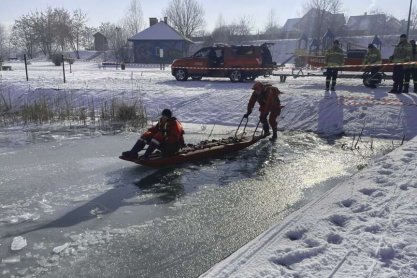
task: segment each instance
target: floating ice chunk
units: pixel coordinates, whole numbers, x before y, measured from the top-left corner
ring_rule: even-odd
[[[40,217],[40,215],[38,214],[25,213],[20,215],[15,215],[3,218],[0,219],[0,223],[14,224],[23,223],[21,222],[33,221],[38,220]]]
[[[12,264],[19,263],[20,261],[20,255],[15,255],[17,256],[13,256],[5,258],[2,259],[2,263],[7,264]]]
[[[72,198],[72,202],[76,202],[75,203],[79,202],[83,202],[89,200],[89,195],[85,194]]]
[[[44,246],[44,242],[39,242],[41,243],[34,243],[33,249],[35,250],[46,249],[45,244]]]
[[[14,237],[14,238],[11,245],[11,250],[16,251],[20,250],[27,246],[27,242],[26,239],[21,236],[16,236],[18,237]]]
[[[58,246],[54,248],[53,247],[53,252],[57,254],[58,254],[64,250],[69,246],[69,243],[65,243],[65,244]]]
[[[27,275],[25,274],[28,272],[28,268],[23,268],[25,269],[22,269],[16,272],[20,275],[21,276]]]

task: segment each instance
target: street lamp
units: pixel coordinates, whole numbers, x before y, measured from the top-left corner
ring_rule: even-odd
[[[407,38],[409,37],[410,21],[411,16],[412,4],[412,0],[410,0],[409,13],[408,17],[407,30]]]
[[[115,48],[115,53],[117,60],[118,64],[120,61],[120,56],[119,58],[120,52],[120,41],[119,43],[120,39],[120,34],[121,28],[116,26],[115,30],[116,32],[116,39],[115,46],[116,50]]]

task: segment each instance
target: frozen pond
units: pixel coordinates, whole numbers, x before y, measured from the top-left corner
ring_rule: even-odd
[[[350,138],[344,137],[331,139],[321,138],[312,133],[280,132],[275,145],[265,140],[244,151],[222,158],[157,170],[118,160],[118,154],[132,145],[137,135],[129,133],[103,136],[94,131],[60,131],[27,133],[12,130],[0,133],[0,273],[2,277],[18,276],[65,277],[196,277],[252,239],[297,208],[317,197],[340,181],[347,178],[369,163],[371,158],[392,148],[391,141],[360,141],[354,151],[348,149],[355,142]],[[187,133],[187,140],[196,141],[205,139],[197,127],[187,127],[195,131]],[[223,137],[226,127],[217,126],[213,137]],[[15,250],[11,250],[13,239]]]

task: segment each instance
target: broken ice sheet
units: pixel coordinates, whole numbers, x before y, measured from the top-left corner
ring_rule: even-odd
[[[2,263],[7,264],[12,264],[19,263],[20,261],[20,255],[15,255],[17,256],[13,256],[5,258],[2,259]]]
[[[20,250],[27,246],[27,242],[25,238],[21,236],[16,236],[18,237],[14,237],[11,246],[11,250],[16,251]]]
[[[61,252],[66,249],[69,245],[69,243],[66,243],[64,244],[53,248],[53,252],[56,254],[60,253]]]

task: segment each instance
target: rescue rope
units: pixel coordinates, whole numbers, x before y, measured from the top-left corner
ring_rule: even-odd
[[[384,63],[376,64],[358,65],[350,65],[332,66],[323,66],[323,68],[335,68],[339,69],[346,68],[352,68],[359,67],[365,69],[367,68],[378,67],[394,66],[399,65],[416,65],[417,63],[417,61],[413,61],[411,62],[393,63]]]
[[[244,95],[238,100],[238,104],[230,111],[237,111],[238,108],[242,106],[243,102],[248,96],[246,94],[242,94]],[[210,133],[207,138],[209,139],[210,138],[217,123],[215,122],[213,125],[213,126]]]
[[[185,69],[206,70],[275,70],[278,68],[276,67],[221,67],[223,68],[215,67],[205,67],[185,66],[176,66],[170,68],[175,69]],[[364,69],[368,68],[377,67],[382,67],[400,65],[417,65],[417,61],[411,61],[413,62],[391,63],[384,63],[374,64],[360,65],[362,64],[355,65],[351,65],[329,66],[324,66],[321,68],[336,68],[340,69],[347,68],[352,68],[359,67]],[[322,59],[324,64],[324,57],[319,57],[317,62],[321,61]]]
[[[206,70],[249,70],[247,71],[254,70],[260,70],[258,71],[265,70],[275,70],[278,68],[272,67],[249,67],[251,68],[245,67],[244,68],[238,67],[220,67],[222,68],[216,67],[205,67],[179,66],[173,66],[172,69],[187,69]]]

